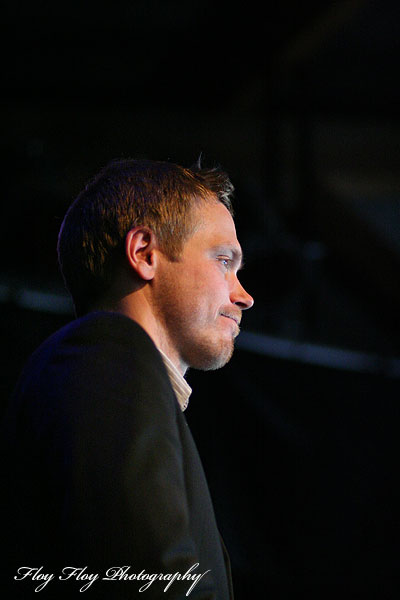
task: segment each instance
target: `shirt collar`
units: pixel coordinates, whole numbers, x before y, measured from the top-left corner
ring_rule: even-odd
[[[191,388],[187,382],[177,368],[168,357],[167,355],[158,348],[163,360],[164,364],[166,368],[174,391],[182,411],[184,411],[187,407],[189,402],[189,398],[192,392]]]

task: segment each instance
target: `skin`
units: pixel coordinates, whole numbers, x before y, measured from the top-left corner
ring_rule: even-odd
[[[231,358],[243,311],[253,306],[253,299],[242,287],[237,277],[242,261],[242,251],[236,235],[234,221],[225,206],[219,202],[208,201],[196,208],[196,220],[199,224],[192,236],[187,240],[178,261],[170,261],[158,247],[154,234],[146,227],[139,227],[130,231],[126,239],[126,253],[131,277],[140,282],[133,292],[126,294],[119,303],[118,310],[137,321],[147,332],[156,344],[170,359],[183,375],[189,367],[206,370],[220,368]]]

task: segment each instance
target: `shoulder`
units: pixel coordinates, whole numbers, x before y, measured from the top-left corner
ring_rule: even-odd
[[[36,353],[44,352],[46,350],[64,344],[105,344],[109,342],[119,343],[122,345],[127,344],[132,347],[139,343],[141,348],[150,352],[159,353],[150,337],[139,324],[122,314],[113,312],[99,311],[90,313],[80,318],[70,322],[52,335],[39,347]]]
[[[126,353],[140,357],[151,355],[156,362],[162,362],[160,354],[151,338],[139,324],[122,314],[110,312],[92,312],[85,316],[72,321],[57,331],[44,341],[32,355],[29,362],[45,361],[51,359],[54,355],[63,354],[65,358],[82,355],[94,355],[100,353],[112,353],[118,350],[118,354]]]
[[[98,393],[109,393],[116,388],[120,390],[144,389],[169,391],[170,384],[161,355],[149,335],[133,320],[123,315],[109,312],[93,312],[68,324],[49,337],[30,357],[21,375],[16,392],[20,394],[29,390],[30,396],[34,392],[61,396],[96,389]]]

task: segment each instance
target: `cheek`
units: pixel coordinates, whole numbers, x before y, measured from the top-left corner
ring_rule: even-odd
[[[222,307],[226,306],[229,301],[229,295],[227,292],[227,287],[221,277],[211,277],[197,285],[196,292],[195,291],[199,310],[201,310],[204,316],[213,321],[217,318]]]
[[[200,318],[207,319],[214,318],[221,306],[226,305],[229,300],[228,284],[224,273],[218,268],[212,268],[199,265],[192,265],[191,267],[179,273],[177,277],[173,277],[173,280],[169,279],[168,285],[174,295],[182,313],[186,316],[190,314],[192,318],[196,315]]]

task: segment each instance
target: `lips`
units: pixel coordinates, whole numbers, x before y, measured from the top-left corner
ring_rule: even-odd
[[[231,313],[224,312],[220,314],[222,315],[221,316],[231,319],[239,326],[240,325],[241,317],[235,314]]]

